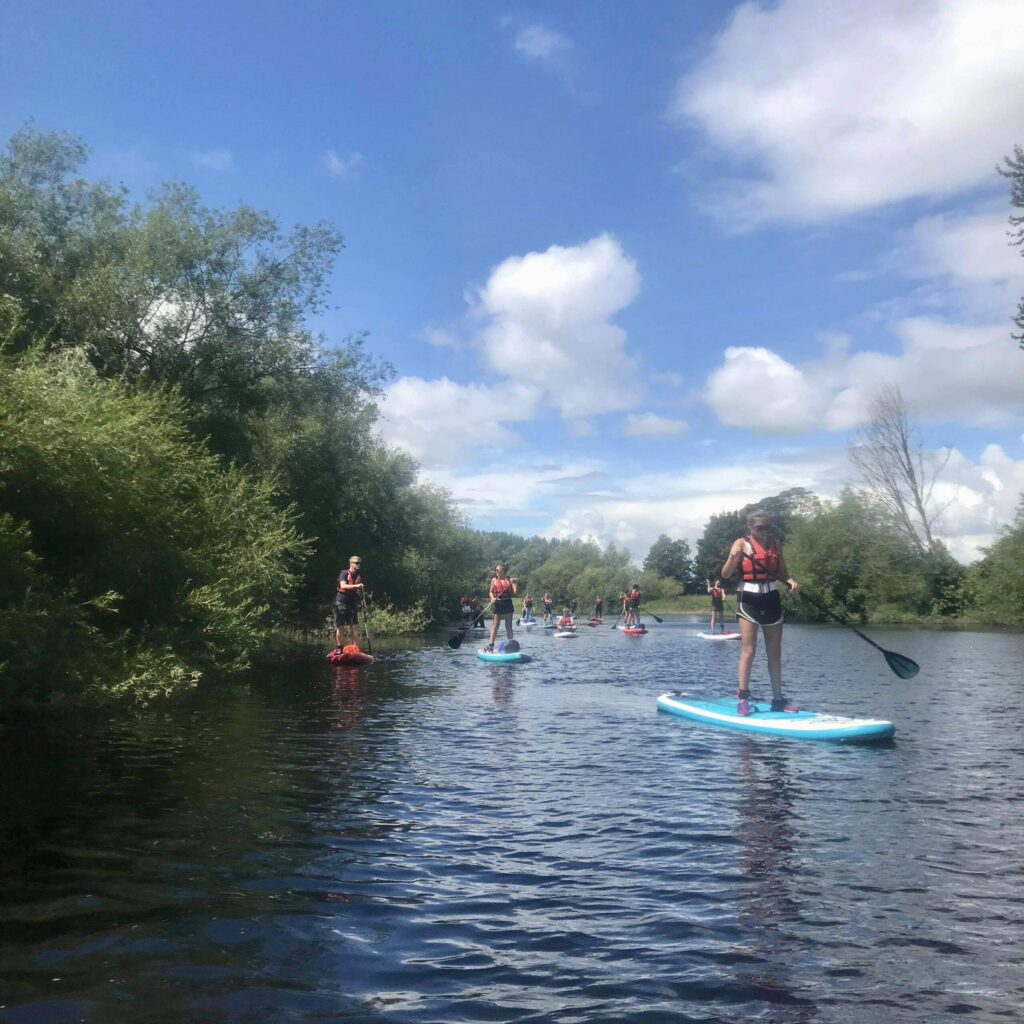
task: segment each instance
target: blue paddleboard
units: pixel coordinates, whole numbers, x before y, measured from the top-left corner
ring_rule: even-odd
[[[854,718],[802,710],[795,712],[772,712],[768,702],[750,702],[751,715],[743,716],[737,715],[737,701],[735,697],[712,700],[697,699],[681,692],[668,692],[657,698],[658,709],[707,724],[750,732],[804,739],[822,740],[879,741],[891,738],[895,731],[893,723],[882,720]]]
[[[520,661],[525,659],[525,655],[518,649],[518,643],[516,643],[516,650],[510,651],[504,649],[506,644],[502,643],[493,651],[489,651],[480,648],[477,652],[477,657],[482,660],[490,662],[507,662]]]

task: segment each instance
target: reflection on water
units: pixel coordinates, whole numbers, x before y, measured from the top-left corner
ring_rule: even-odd
[[[251,688],[131,719],[26,724],[3,734],[0,849],[0,1022],[62,1024],[66,1021],[637,1021],[914,1022],[1021,1019],[1023,909],[1019,794],[1024,778],[1020,691],[1011,684],[1024,652],[1019,636],[898,632],[888,644],[923,664],[919,681],[900,681],[849,631],[787,627],[787,686],[804,706],[893,719],[898,740],[882,749],[807,743],[716,730],[655,712],[655,695],[680,685],[715,696],[734,688],[736,651],[695,639],[703,623],[676,618],[639,639],[595,629],[569,645],[534,633],[522,637],[530,663],[494,666],[438,641],[383,648],[366,669],[329,668],[316,655],[284,672],[253,677]]]

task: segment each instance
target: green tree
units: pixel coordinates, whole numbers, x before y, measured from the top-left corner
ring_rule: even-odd
[[[904,610],[927,615],[931,610],[932,598],[919,554],[903,533],[893,527],[884,512],[858,492],[847,487],[838,501],[825,505],[818,515],[804,520],[794,528],[787,542],[786,559],[791,572],[801,584],[822,598],[827,606],[854,619],[866,621],[881,611],[886,618]],[[812,618],[821,617],[809,604],[787,594],[784,598],[789,606]]]
[[[145,696],[194,684],[205,673],[233,672],[243,668],[262,643],[266,623],[280,615],[308,548],[295,529],[292,511],[277,509],[271,499],[273,483],[224,465],[187,431],[183,400],[167,393],[132,389],[122,382],[101,379],[80,352],[68,351],[47,358],[36,353],[3,358],[0,387],[0,557],[7,572],[0,594],[0,696],[43,697],[101,689]]]
[[[673,541],[665,534],[661,534],[652,545],[644,562],[643,569],[645,573],[651,573],[674,580],[683,589],[689,588],[693,579],[693,560],[689,544],[685,539]]]
[[[1002,531],[1001,536],[984,551],[983,558],[968,568],[967,587],[977,608],[996,622],[1019,624],[1024,623],[1024,496],[1022,494],[1014,521]]]

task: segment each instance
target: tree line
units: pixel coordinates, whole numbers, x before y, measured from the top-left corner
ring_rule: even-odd
[[[269,629],[282,623],[317,628],[326,619],[334,576],[353,551],[363,555],[374,606],[420,629],[455,612],[461,594],[482,594],[499,559],[535,594],[587,604],[600,594],[611,609],[620,593],[639,581],[648,602],[695,590],[720,567],[741,510],[712,517],[692,556],[687,542],[659,538],[641,569],[622,548],[472,530],[445,491],[419,482],[416,461],[376,439],[377,400],[394,370],[370,353],[363,333],[332,341],[308,326],[328,302],[327,283],[345,244],[329,223],[284,230],[271,214],[246,207],[211,210],[189,186],[172,181],[134,204],[124,189],[80,175],[88,150],[76,137],[26,127],[12,137],[0,160],[0,701],[150,699],[243,670],[265,646]],[[937,549],[912,552],[896,539],[887,509],[852,492],[831,506],[802,491],[765,498],[786,540],[791,566],[830,566],[817,585],[851,614],[872,615],[886,608],[928,608],[948,613],[990,600],[1024,618],[1020,585],[1007,591],[990,561],[1018,551],[1021,517],[981,564],[965,573]],[[874,575],[846,565],[829,538],[831,529],[852,530],[872,544]]]

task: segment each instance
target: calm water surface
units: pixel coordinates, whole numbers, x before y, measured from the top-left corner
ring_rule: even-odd
[[[918,679],[899,681],[879,654],[847,630],[787,626],[787,693],[805,707],[892,719],[896,742],[872,748],[772,739],[701,726],[655,710],[655,696],[675,686],[712,696],[734,691],[737,649],[697,639],[698,620],[679,617],[636,639],[602,626],[570,641],[522,634],[531,662],[508,666],[478,662],[472,640],[453,652],[442,637],[384,650],[369,670],[330,669],[314,657],[279,675],[254,677],[249,690],[129,721],[21,727],[1,735],[0,1021],[27,1024],[98,1022],[777,1022],[1019,1021],[1024,1018],[1024,864],[1021,635],[873,630],[879,643],[921,662]],[[758,653],[754,693],[768,694],[763,653]]]

